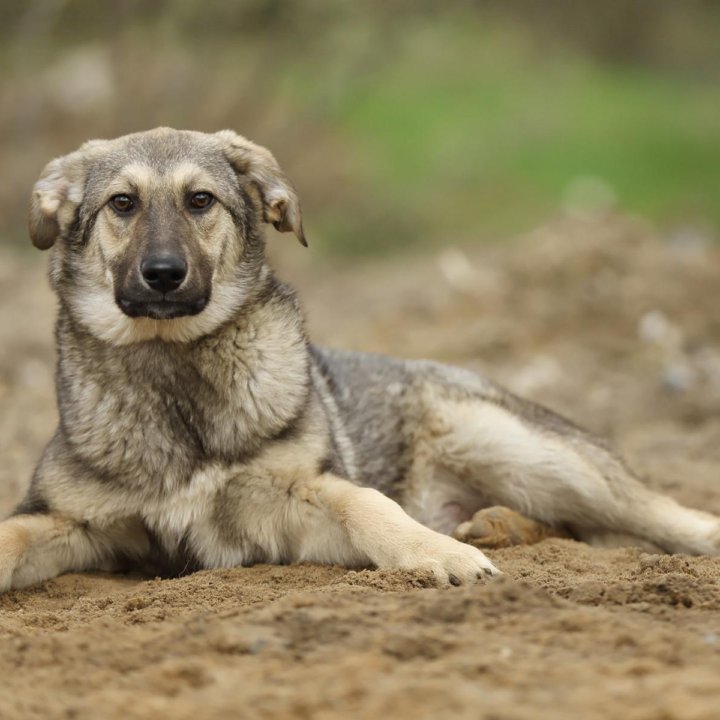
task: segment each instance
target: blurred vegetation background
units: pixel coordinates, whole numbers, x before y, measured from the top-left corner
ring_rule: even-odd
[[[498,240],[534,226],[559,212],[604,212],[612,209],[643,214],[662,227],[715,235],[720,224],[720,3],[713,0],[496,1],[308,0],[116,0],[112,3],[89,0],[0,1],[0,244],[26,248],[25,219],[29,190],[46,161],[93,137],[109,137],[161,125],[210,131],[230,127],[271,148],[290,175],[304,200],[308,234],[317,252],[350,256],[451,243]]]

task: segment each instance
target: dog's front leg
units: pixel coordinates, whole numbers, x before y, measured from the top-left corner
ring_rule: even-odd
[[[298,483],[293,489],[293,494],[308,510],[302,522],[305,532],[301,532],[299,561],[330,562],[351,565],[372,564],[379,568],[421,570],[430,571],[440,583],[457,585],[476,581],[500,573],[486,556],[478,549],[431,530],[413,519],[395,502],[374,489],[358,486],[334,476],[325,474],[308,483]]]
[[[92,527],[86,523],[51,513],[18,514],[0,523],[0,592],[27,587],[67,572],[94,569],[111,570],[116,556],[141,556],[148,551],[148,539],[140,526],[133,522],[119,522],[101,529]]]

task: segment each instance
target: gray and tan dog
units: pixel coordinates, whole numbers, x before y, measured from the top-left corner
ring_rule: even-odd
[[[553,413],[518,398],[476,374],[428,362],[411,362],[318,348],[309,343],[295,294],[276,279],[264,260],[263,221],[304,240],[298,199],[270,152],[229,131],[208,134],[160,129],[107,141],[93,141],[47,165],[31,196],[30,235],[36,247],[51,250],[50,279],[59,300],[57,385],[60,425],[42,456],[25,499],[0,527],[0,591],[28,586],[68,571],[144,567],[169,574],[262,562],[312,562],[428,570],[442,583],[468,583],[498,572],[484,554],[466,541],[484,533],[483,507],[506,506],[533,520],[523,525],[542,534],[545,524],[592,542],[631,539],[669,552],[719,553],[720,520],[645,489],[603,443]]]

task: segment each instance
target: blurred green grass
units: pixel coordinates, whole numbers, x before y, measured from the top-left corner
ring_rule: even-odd
[[[677,76],[649,68],[594,62],[573,51],[544,52],[509,27],[489,28],[473,17],[455,18],[428,33],[426,27],[405,27],[403,41],[390,61],[354,83],[351,75],[332,99],[333,121],[356,149],[356,170],[381,205],[388,205],[397,216],[417,218],[408,230],[425,238],[492,239],[521,231],[557,212],[572,181],[592,176],[614,192],[621,210],[642,214],[661,225],[702,223],[720,226],[720,85],[712,79]],[[343,238],[342,247],[355,251],[385,246],[386,237],[357,237],[338,219],[329,234]],[[323,87],[312,67],[297,85],[306,94]],[[394,242],[409,241],[401,231]]]
[[[0,186],[0,234],[18,239],[23,233],[16,186],[26,192],[47,158],[70,150],[86,137],[110,136],[162,124],[208,130],[230,126],[275,150],[304,197],[310,238],[322,252],[345,255],[391,252],[448,243],[498,240],[525,230],[567,209],[582,182],[615,197],[619,210],[642,214],[662,226],[697,226],[713,235],[720,226],[720,55],[712,28],[720,31],[719,9],[693,2],[681,8],[662,2],[639,13],[639,2],[593,4],[597,28],[570,3],[548,3],[541,14],[532,4],[462,3],[325,3],[306,1],[229,4],[215,0],[144,3],[120,1],[117,16],[86,0],[56,2],[55,14],[43,15],[48,4],[31,3],[37,14],[4,31],[0,83],[0,163],[7,174]],[[82,79],[82,63],[103,66],[109,90],[78,113],[58,102],[68,67]],[[85,48],[91,52],[75,66],[65,61]]]

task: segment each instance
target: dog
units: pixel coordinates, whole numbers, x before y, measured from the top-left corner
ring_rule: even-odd
[[[0,591],[27,587],[69,571],[142,569],[170,576],[205,568],[303,562],[424,571],[441,584],[457,585],[485,580],[500,572],[479,548],[485,536],[504,532],[515,541],[557,533],[599,544],[633,542],[671,553],[716,554],[720,551],[720,519],[646,489],[604,442],[548,410],[516,396],[483,377],[455,367],[317,347],[309,342],[296,293],[277,279],[265,261],[264,222],[306,244],[297,194],[269,151],[228,130],[210,134],[161,128],[112,140],[95,140],[48,164],[32,192],[28,234],[36,247],[50,251],[49,279],[58,299],[56,379],[59,425],[41,457],[24,500],[0,526]]]

